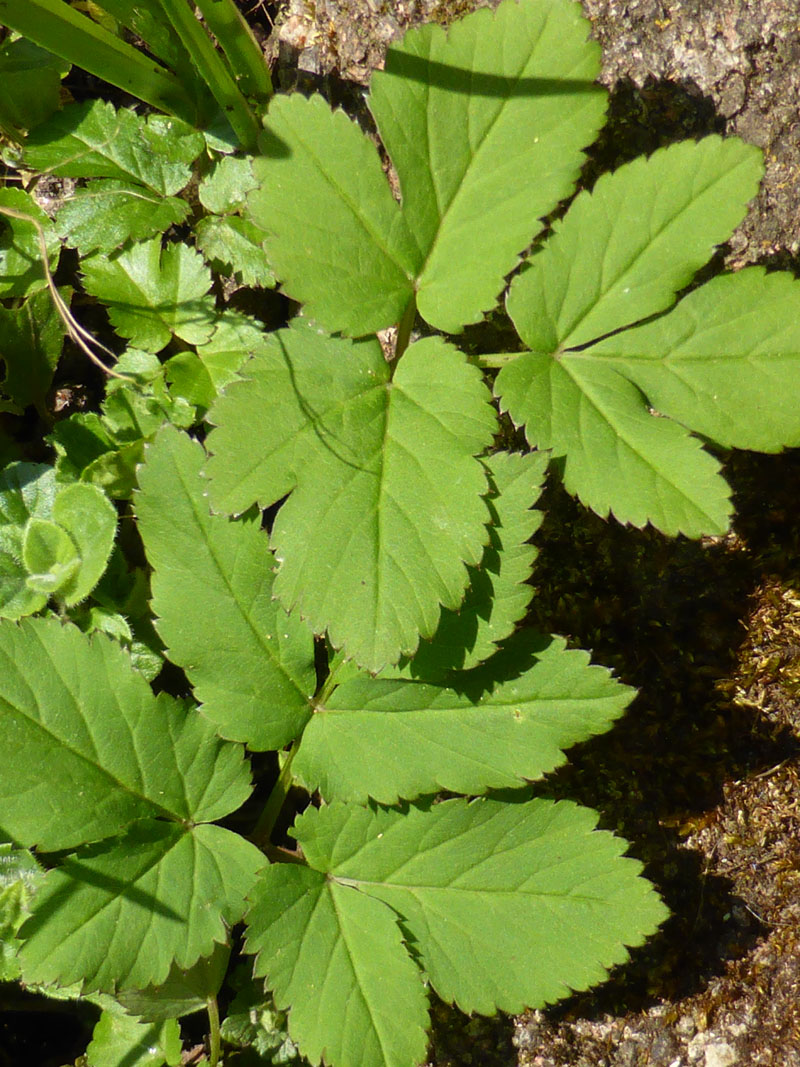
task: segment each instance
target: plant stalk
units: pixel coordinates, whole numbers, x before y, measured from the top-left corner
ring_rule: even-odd
[[[219,1062],[220,1050],[220,1025],[218,1004],[215,996],[211,996],[207,998],[206,1004],[209,1022],[209,1067],[217,1067]]]
[[[274,787],[250,837],[251,842],[262,849],[269,841],[272,831],[285,802],[293,780],[291,770],[292,762],[297,750],[298,741],[294,741],[287,754]]]
[[[405,309],[402,317],[398,325],[397,334],[395,345],[395,360],[399,359],[405,351],[408,346],[412,329],[416,318],[417,308],[416,293],[414,293]]]

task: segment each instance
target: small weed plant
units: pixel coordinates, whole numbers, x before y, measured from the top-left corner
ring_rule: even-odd
[[[762,175],[758,149],[718,136],[672,145],[604,175],[569,201],[605,113],[598,49],[572,0],[505,0],[450,27],[421,26],[392,47],[367,99],[380,142],[319,96],[277,96],[262,111],[239,107],[233,127],[248,149],[249,115],[267,113],[255,155],[188,123],[184,97],[142,95],[165,112],[148,114],[101,100],[60,105],[58,87],[68,65],[26,37],[7,37],[0,64],[25,71],[37,91],[5,99],[0,277],[4,471],[0,475],[0,831],[8,842],[0,856],[0,975],[54,995],[90,998],[103,1009],[86,1057],[90,1067],[181,1063],[180,1016],[208,1008],[210,1062],[238,1047],[259,1064],[302,1057],[336,1067],[412,1067],[426,1058],[429,994],[471,1013],[518,1012],[593,986],[659,927],[667,911],[618,836],[596,829],[598,814],[532,785],[561,763],[570,745],[610,728],[634,694],[581,651],[525,627],[541,487],[548,467],[596,514],[690,538],[726,533],[731,495],[711,446],[776,452],[800,444],[800,286],[788,275],[752,267],[693,286],[694,277],[741,221]],[[118,357],[99,403],[56,419],[52,398],[66,333],[89,349],[92,336],[76,322],[94,306],[108,314],[107,342]],[[281,286],[302,310],[272,333],[209,292],[221,274],[242,288]],[[520,343],[477,358],[458,346],[462,331],[494,310],[502,292]],[[158,4],[98,3],[104,42]],[[184,56],[168,22],[145,22],[157,57]],[[62,179],[70,194],[48,214],[34,195],[40,175]],[[57,267],[63,246],[81,263],[79,297]],[[26,446],[31,413],[47,428],[49,451]],[[530,450],[503,451],[510,424],[524,430]],[[220,1025],[216,997],[224,981],[230,1012]],[[167,659],[177,680],[152,686]],[[27,2],[54,19],[58,0]]]

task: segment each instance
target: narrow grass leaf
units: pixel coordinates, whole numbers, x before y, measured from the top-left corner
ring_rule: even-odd
[[[210,513],[201,469],[206,457],[202,447],[172,427],[165,427],[146,451],[145,463],[139,472],[140,491],[136,496],[136,514],[147,557],[153,569],[152,586],[156,626],[171,660],[185,669],[205,716],[214,722],[220,735],[260,750],[280,748],[299,734],[310,716],[315,683],[313,636],[301,620],[289,616],[272,597],[273,559],[257,513],[236,521]]]
[[[255,901],[247,916],[247,951],[256,954],[255,974],[266,979],[278,1008],[289,1009],[289,1033],[307,1060],[316,1065],[323,1061],[331,1067],[414,1067],[423,1060],[426,1050],[427,1006],[421,975],[405,949],[395,913],[380,902],[326,877],[319,871],[296,865],[273,865],[265,871],[250,896]]]

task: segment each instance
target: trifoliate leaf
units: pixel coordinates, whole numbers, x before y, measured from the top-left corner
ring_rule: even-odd
[[[202,344],[213,334],[215,310],[213,300],[206,295],[211,285],[210,273],[198,253],[183,245],[171,244],[162,250],[161,239],[157,237],[124,249],[109,257],[97,254],[84,259],[82,265],[86,290],[107,304],[109,317],[115,330],[137,347],[156,353],[166,346],[174,335],[192,344]]]
[[[182,1045],[179,1025],[174,1018],[162,1023],[144,1022],[125,1013],[122,1008],[112,1009],[103,1010],[100,1019],[94,1027],[92,1039],[86,1050],[87,1067],[139,1067],[177,1067],[181,1062]]]
[[[500,452],[484,460],[490,476],[491,491],[488,501],[492,522],[489,531],[490,540],[484,551],[480,567],[469,567],[470,584],[464,602],[456,612],[444,608],[436,634],[428,641],[421,642],[417,651],[402,673],[430,681],[448,671],[470,669],[495,653],[498,642],[507,637],[524,615],[533,593],[532,587],[526,584],[537,551],[528,542],[540,525],[543,517],[542,512],[527,510],[536,502],[549,460],[548,453],[513,454]]]
[[[478,794],[490,789],[515,788],[548,772],[565,761],[564,748],[608,728],[631,700],[633,691],[613,680],[604,668],[589,665],[587,652],[566,650],[564,640],[525,634],[483,667],[467,676],[454,676],[452,687],[402,679],[388,680],[361,677],[338,686],[324,706],[317,705],[295,756],[292,771],[312,789],[319,789],[326,800],[366,801],[369,796],[386,805],[443,790],[467,794]]]
[[[427,1044],[428,1010],[420,973],[404,948],[396,915],[379,902],[306,866],[277,864],[267,868],[250,895],[255,902],[247,916],[248,933],[246,951],[257,954],[255,975],[266,978],[278,1008],[289,1008],[289,1033],[307,1060],[316,1065],[323,1061],[331,1067],[413,1067],[423,1060]]]
[[[191,178],[191,164],[204,149],[203,136],[177,119],[159,115],[141,116],[129,108],[116,109],[111,103],[96,99],[67,106],[30,134],[25,144],[24,157],[26,165],[36,171],[45,171],[59,176],[82,178],[111,178],[135,182],[163,196],[169,196],[179,192]]]
[[[564,219],[554,224],[552,235],[511,285],[507,307],[520,335],[531,350],[553,352],[558,348],[574,348],[666,309],[710,257],[715,247],[728,238],[744,216],[748,201],[756,195],[763,168],[760,150],[737,139],[711,136],[699,142],[682,142],[637,159],[599,178],[592,191],[578,194]]]
[[[602,122],[606,96],[593,82],[599,70],[599,51],[577,6],[568,0],[508,2],[494,12],[475,12],[447,32],[431,25],[408,32],[402,44],[390,48],[384,74],[376,76],[370,105],[402,186],[402,208],[394,201],[373,145],[342,112],[332,113],[318,96],[306,101],[300,94],[273,100],[254,173],[260,185],[248,198],[248,211],[256,224],[267,231],[270,261],[289,294],[306,304],[307,313],[331,330],[360,336],[398,322],[416,294],[421,314],[436,328],[456,332],[491,307],[521,252],[541,227],[540,219],[571,191],[583,159],[582,149],[592,141]]]
[[[0,401],[0,409],[20,414],[30,405],[35,406],[41,416],[47,416],[47,396],[61,353],[65,329],[48,289],[32,294],[19,308],[7,310],[0,306],[0,356],[5,366],[5,376],[0,389],[9,401]],[[69,304],[70,290],[61,288],[60,295]]]
[[[0,623],[0,719],[4,741],[0,761],[0,825],[7,836],[24,845],[36,845],[49,852],[119,833],[134,820],[150,817],[200,821],[218,818],[239,807],[250,792],[248,771],[240,747],[218,741],[209,722],[165,694],[155,697],[143,676],[134,670],[124,650],[100,633],[89,639],[73,626],[49,618]]]
[[[189,206],[186,201],[174,196],[164,197],[138,184],[117,179],[98,179],[77,190],[58,211],[57,224],[59,232],[69,246],[76,247],[83,257],[95,251],[110,252],[119,247],[127,240],[141,241],[184,221],[189,213]]]
[[[35,899],[33,914],[19,932],[25,942],[19,954],[26,982],[69,984],[83,981],[85,989],[113,992],[116,988],[139,988],[164,982],[172,964],[187,968],[228,939],[227,928],[243,916],[246,896],[264,860],[263,854],[240,836],[212,824],[190,827],[154,820],[135,824],[124,837],[88,847],[65,859],[62,866],[49,870]]]
[[[589,351],[638,386],[658,411],[725,447],[772,452],[800,445],[800,286],[788,272],[765,273],[763,268],[754,267],[714,279],[685,297],[670,314],[597,343]]]
[[[597,813],[570,803],[537,799],[517,804],[493,800],[449,800],[426,809],[378,810],[340,804],[308,810],[298,819],[294,831],[312,869],[321,873],[326,893],[353,889],[386,903],[401,924],[438,996],[470,1013],[520,1012],[524,1007],[538,1007],[603,980],[608,968],[627,959],[626,946],[640,945],[668,914],[650,885],[638,876],[642,865],[621,855],[627,843],[607,832],[595,831]]]
[[[264,246],[265,233],[248,220],[235,216],[220,217],[211,215],[205,217],[198,222],[195,228],[197,246],[207,261],[217,270],[226,274],[236,275],[244,285],[251,286],[272,287],[275,282]]]
[[[257,513],[235,521],[210,513],[201,469],[206,459],[203,447],[169,426],[163,429],[146,451],[146,461],[139,473],[140,492],[136,498],[136,513],[148,560],[153,567],[152,588],[157,630],[167,646],[168,657],[185,669],[205,716],[216,724],[219,734],[262,750],[280,748],[299,734],[311,714],[315,680],[313,636],[302,621],[290,616],[272,599],[273,559]]]
[[[33,222],[0,213],[0,300],[12,297],[23,297],[45,288],[47,284],[38,232]],[[34,219],[42,226],[51,270],[55,269],[60,247],[53,225],[48,217],[29,194],[20,189],[6,187],[0,189],[0,207],[5,207]]]
[[[376,340],[359,344],[325,337],[304,325],[274,334],[269,354],[250,361],[241,372],[250,380],[234,383],[209,414],[218,427],[209,437],[212,504],[225,511],[242,511],[255,500],[267,506],[291,491],[273,526],[272,541],[279,564],[274,593],[289,610],[297,609],[317,633],[324,633],[364,668],[376,671],[416,648],[419,634],[430,636],[438,625],[440,605],[456,609],[469,579],[465,564],[478,565],[486,539],[485,471],[475,456],[489,446],[495,422],[480,375],[462,355],[436,337],[412,344],[393,372]]]

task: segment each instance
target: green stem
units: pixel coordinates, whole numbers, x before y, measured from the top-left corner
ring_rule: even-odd
[[[262,848],[268,843],[275,824],[284,804],[293,780],[291,770],[292,763],[299,743],[299,739],[293,742],[286,756],[277,781],[250,837],[254,844]]]
[[[13,30],[38,45],[163,111],[175,115],[193,125],[198,123],[197,107],[179,80],[157,63],[72,8],[61,0],[0,0],[0,24]]]
[[[165,14],[189,54],[196,69],[211,91],[244,149],[251,152],[255,150],[260,126],[247,101],[240,91],[226,63],[202,25],[196,18],[187,0],[159,0]]]
[[[209,1067],[217,1067],[219,1062],[220,1050],[220,1026],[219,1013],[217,1001],[215,996],[209,996],[206,1003],[209,1022]]]
[[[246,21],[232,0],[194,0],[206,24],[226,55],[235,80],[243,93],[258,104],[265,105],[269,100],[273,92],[269,71],[263,54]]]
[[[518,358],[523,353],[519,352],[512,352],[508,353],[503,353],[474,356],[474,362],[479,366],[485,368],[495,368],[502,367]]]
[[[417,309],[416,294],[414,293],[405,309],[402,317],[398,326],[395,348],[395,360],[400,358],[408,346],[412,329],[416,318]]]

